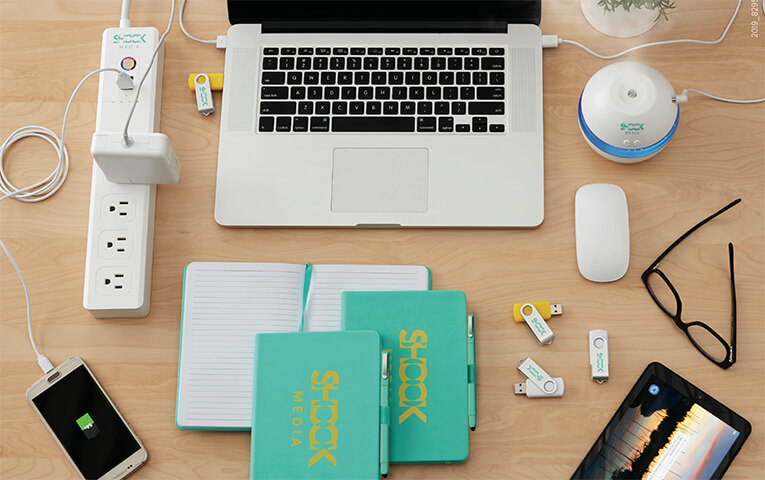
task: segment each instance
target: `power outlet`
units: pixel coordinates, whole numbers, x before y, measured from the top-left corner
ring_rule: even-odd
[[[133,251],[133,240],[132,233],[128,230],[107,230],[100,234],[99,241],[99,257],[106,259],[131,258]]]
[[[150,303],[156,185],[111,183],[95,162],[93,163],[83,301],[84,306],[93,316],[101,318],[140,317],[149,315]],[[147,77],[138,99],[134,90],[119,90],[115,85],[115,73],[109,72],[100,73],[96,132],[121,132],[132,104],[138,102],[129,128],[132,133],[159,132],[164,48],[161,48],[154,66]],[[124,68],[127,64],[133,67],[127,72],[135,78],[141,78],[148,66],[159,39],[159,33],[154,27],[144,28],[112,28],[104,31],[102,45],[101,67]],[[141,44],[127,40],[141,38]],[[127,57],[131,57],[131,62],[122,62]]]
[[[101,212],[105,221],[120,222],[131,222],[135,217],[137,201],[133,195],[123,194],[109,194],[104,197],[102,201]]]
[[[126,265],[121,267],[103,267],[96,272],[96,291],[99,295],[106,296],[128,296],[132,288],[132,276],[128,273],[131,269]]]

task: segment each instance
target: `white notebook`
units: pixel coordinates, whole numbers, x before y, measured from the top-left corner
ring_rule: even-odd
[[[324,331],[341,330],[341,295],[343,291],[391,291],[428,290],[430,286],[430,271],[423,266],[323,265],[303,265],[268,263],[194,262],[185,267],[176,413],[176,425],[182,429],[251,429],[254,352],[254,334],[268,332]]]

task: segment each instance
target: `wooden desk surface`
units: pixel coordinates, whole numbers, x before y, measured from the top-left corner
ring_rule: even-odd
[[[545,181],[546,219],[538,229],[511,231],[451,230],[340,230],[228,229],[215,224],[213,213],[219,115],[199,116],[185,80],[194,71],[223,71],[223,52],[185,39],[176,23],[167,43],[161,129],[171,137],[183,165],[180,184],[158,187],[151,311],[146,319],[93,319],[81,306],[92,159],[88,152],[96,111],[97,81],[86,84],[72,108],[67,141],[72,169],[64,187],[51,199],[32,206],[9,200],[0,205],[0,233],[22,269],[30,288],[37,345],[56,363],[76,354],[85,359],[151,453],[149,461],[134,478],[247,478],[249,466],[249,433],[179,431],[174,425],[182,272],[186,263],[203,260],[339,263],[424,264],[433,270],[433,289],[461,289],[467,293],[470,309],[478,313],[478,430],[471,435],[471,453],[465,465],[392,466],[392,478],[568,478],[645,366],[655,360],[667,365],[751,421],[754,431],[725,478],[760,478],[765,467],[765,193],[765,105],[728,105],[696,96],[683,106],[678,131],[669,147],[653,159],[638,165],[619,165],[597,156],[586,144],[577,128],[576,107],[580,91],[593,73],[607,64],[568,44],[544,53]],[[45,125],[58,132],[66,101],[80,78],[99,64],[101,30],[118,22],[119,2],[73,0],[68,2],[4,0],[0,8],[0,137],[25,124]],[[0,259],[0,478],[74,478],[73,470],[23,396],[26,388],[40,377],[27,337],[24,296],[18,278],[5,258]],[[724,44],[717,46],[680,45],[651,48],[629,56],[659,69],[679,91],[690,87],[734,98],[765,97],[765,39],[750,36],[751,4],[746,1]],[[577,187],[592,182],[617,183],[627,192],[631,219],[631,267],[624,279],[612,284],[594,284],[579,276],[575,259],[573,201]],[[726,242],[735,243],[738,311],[738,363],[726,372],[706,361],[653,303],[640,282],[641,271],[683,231],[738,196],[743,203],[697,232],[662,264],[681,293],[687,319],[703,319],[725,332],[731,315]],[[669,20],[636,40],[610,40],[588,27],[576,1],[544,1],[543,29],[609,52],[655,39],[718,38],[737,0],[679,1]],[[517,361],[530,354],[551,374],[565,377],[566,393],[563,399],[533,400],[513,395]],[[512,303],[545,299],[562,303],[565,315],[550,322],[558,338],[549,346],[539,347],[525,327],[511,322]],[[46,143],[25,141],[12,148],[5,165],[13,181],[22,186],[45,176],[56,160]],[[224,1],[191,1],[186,19],[195,35],[211,38],[227,29]],[[597,327],[610,333],[611,379],[601,386],[589,380],[587,332]],[[133,10],[133,25],[165,27],[169,2],[136,1]]]

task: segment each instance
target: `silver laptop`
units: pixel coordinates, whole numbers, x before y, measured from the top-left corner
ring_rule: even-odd
[[[343,1],[228,0],[231,26],[228,30],[215,205],[215,221],[224,226],[449,227],[536,227],[542,222],[544,213],[541,31],[538,27],[541,0],[470,1],[390,0]]]

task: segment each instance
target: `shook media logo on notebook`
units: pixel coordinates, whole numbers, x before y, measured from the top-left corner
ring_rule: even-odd
[[[427,424],[427,417],[423,409],[427,408],[427,387],[425,383],[427,376],[427,359],[424,355],[427,348],[427,334],[422,330],[417,329],[407,338],[407,330],[401,330],[399,337],[401,353],[400,352],[398,373],[402,383],[398,389],[399,406],[408,408],[399,416],[399,425],[410,419],[417,418]]]
[[[338,400],[330,397],[330,392],[339,390],[339,374],[334,371],[328,371],[321,375],[318,371],[314,371],[311,376],[311,390],[312,396],[309,417],[311,427],[308,433],[308,445],[311,455],[308,461],[308,467],[312,467],[320,461],[324,460],[332,465],[337,467],[337,460],[331,451],[337,450],[338,440],[338,430],[335,424],[339,416]],[[304,442],[299,438],[305,433],[301,428],[303,421],[303,391],[293,391],[291,447],[299,446]],[[300,403],[299,407],[293,403]],[[318,396],[314,393],[318,391]]]

